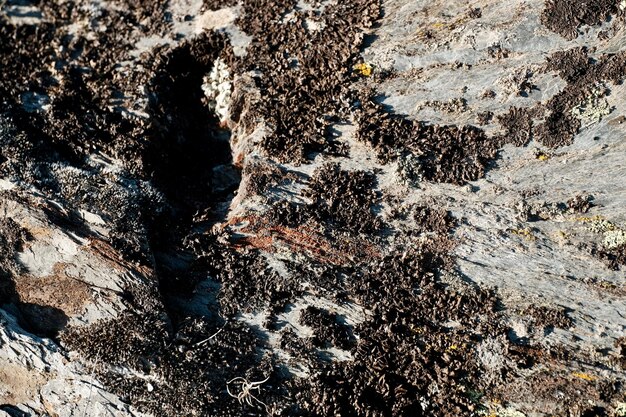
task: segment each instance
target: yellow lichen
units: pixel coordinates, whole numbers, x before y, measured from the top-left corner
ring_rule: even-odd
[[[416,335],[420,335],[424,333],[423,329],[419,327],[413,326],[411,326],[411,332]]]
[[[608,281],[602,281],[597,284],[602,288],[610,290],[614,290],[618,288],[616,284],[612,282]]]
[[[571,238],[571,234],[570,234],[563,230],[558,230],[553,234],[553,238],[555,241],[566,242]]]
[[[424,40],[431,38],[437,33],[444,32],[451,32],[466,25],[470,19],[466,14],[454,20],[448,22],[440,21],[434,22],[423,28],[418,28],[417,32],[416,32],[419,39]]]
[[[372,72],[373,72],[373,68],[370,64],[366,63],[358,63],[360,64],[356,64],[353,68],[354,71],[360,75],[367,77],[371,76]]]
[[[596,216],[592,217],[579,217],[575,218],[575,221],[581,222],[586,224],[588,230],[594,233],[603,234],[604,239],[602,244],[609,249],[614,249],[621,246],[626,245],[626,229],[619,227],[611,221],[607,220],[601,216]]]
[[[550,159],[552,157],[548,154],[540,151],[535,156],[537,160],[542,161],[546,161]]]
[[[597,378],[592,375],[586,373],[580,372],[574,372],[573,371],[572,376],[588,381],[593,381]]]
[[[452,344],[446,349],[446,352],[450,353],[451,352],[464,349],[466,346],[466,344],[464,342],[462,345]]]
[[[535,241],[536,239],[532,232],[529,228],[524,228],[526,229],[511,229],[510,232],[511,233],[518,236],[522,237],[527,240],[530,241]]]
[[[603,221],[606,220],[603,216],[597,215],[592,217],[584,216],[580,216],[575,218],[574,220],[578,222],[588,223],[591,222]]]

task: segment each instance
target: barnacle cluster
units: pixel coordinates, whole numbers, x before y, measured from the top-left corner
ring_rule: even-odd
[[[603,242],[604,246],[610,249],[614,249],[621,246],[626,245],[626,231],[621,229],[614,230],[609,230],[604,233],[604,238]]]
[[[209,108],[216,113],[222,123],[227,119],[231,96],[232,84],[231,75],[227,65],[220,57],[215,62],[209,74],[203,78],[202,90],[208,100]]]

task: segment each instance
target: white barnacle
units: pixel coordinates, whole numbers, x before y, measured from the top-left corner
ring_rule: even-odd
[[[604,246],[610,249],[614,249],[626,245],[626,230],[617,229],[615,230],[609,230],[604,233]]]
[[[203,78],[202,89],[209,102],[209,108],[216,113],[221,122],[227,119],[230,102],[232,85],[230,72],[225,62],[219,57],[214,63],[213,67],[208,75]]]

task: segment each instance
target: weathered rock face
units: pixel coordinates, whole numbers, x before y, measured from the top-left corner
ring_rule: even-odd
[[[483,123],[485,132],[501,141],[499,156],[485,178],[472,183],[469,189],[423,183],[419,191],[401,195],[419,202],[435,198],[465,222],[456,232],[462,241],[457,248],[459,271],[473,281],[499,287],[501,296],[509,293],[514,304],[554,303],[572,310],[577,336],[603,350],[624,332],[624,322],[619,318],[624,274],[608,254],[607,232],[600,223],[609,221],[608,229],[619,229],[624,222],[623,166],[622,83],[625,66],[621,43],[623,11],[610,2],[590,2],[578,5],[550,2],[542,14],[529,12],[543,9],[544,3],[538,2],[504,6],[480,1],[473,10],[443,2],[425,8],[417,3],[410,5],[389,3],[377,40],[364,53],[367,60],[395,74],[377,85],[386,105],[415,119],[450,124],[480,123],[486,112],[492,123]],[[563,124],[569,130],[556,132],[553,121]],[[563,335],[562,344],[572,340],[571,335]],[[503,8],[519,10],[514,16]],[[448,15],[453,23],[441,20]],[[506,19],[506,31],[501,30]]]
[[[106,225],[99,216],[85,211],[74,217],[59,204],[32,191],[24,191],[18,186],[7,182],[3,191],[3,219],[1,224],[3,243],[0,325],[0,399],[5,415],[37,415],[78,416],[102,413],[111,413],[123,415],[141,415],[100,383],[79,361],[72,360],[73,354],[63,349],[52,340],[64,329],[88,326],[103,320],[114,320],[128,308],[126,293],[129,288],[151,287],[148,281],[153,274],[148,268],[135,266],[124,259],[108,242]]]
[[[3,217],[0,221],[0,416],[159,415],[407,416],[411,415],[574,416],[626,416],[626,273],[625,105],[623,81],[626,76],[625,3],[615,0],[474,2],[388,0],[310,1],[280,0],[133,2],[50,1],[20,2],[8,0],[0,16],[0,168]]]

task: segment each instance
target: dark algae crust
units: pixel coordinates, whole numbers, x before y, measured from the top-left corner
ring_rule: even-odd
[[[563,0],[548,0],[542,15],[542,21],[546,27],[567,39],[571,40],[578,36],[578,31],[582,25],[587,25],[592,26],[600,24],[608,20],[611,15],[615,15],[618,10],[617,6],[617,2],[602,0],[582,0],[574,2]]]
[[[573,142],[575,134],[581,129],[581,121],[572,114],[574,107],[584,104],[590,97],[597,100],[602,99],[611,93],[610,84],[621,84],[626,66],[626,55],[622,53],[605,55],[595,58],[590,57],[586,48],[582,47],[559,52],[548,58],[546,70],[555,71],[568,83],[566,87],[547,102],[545,106],[547,111],[545,122],[535,126],[535,134],[539,142],[548,147],[553,148],[569,145]]]

